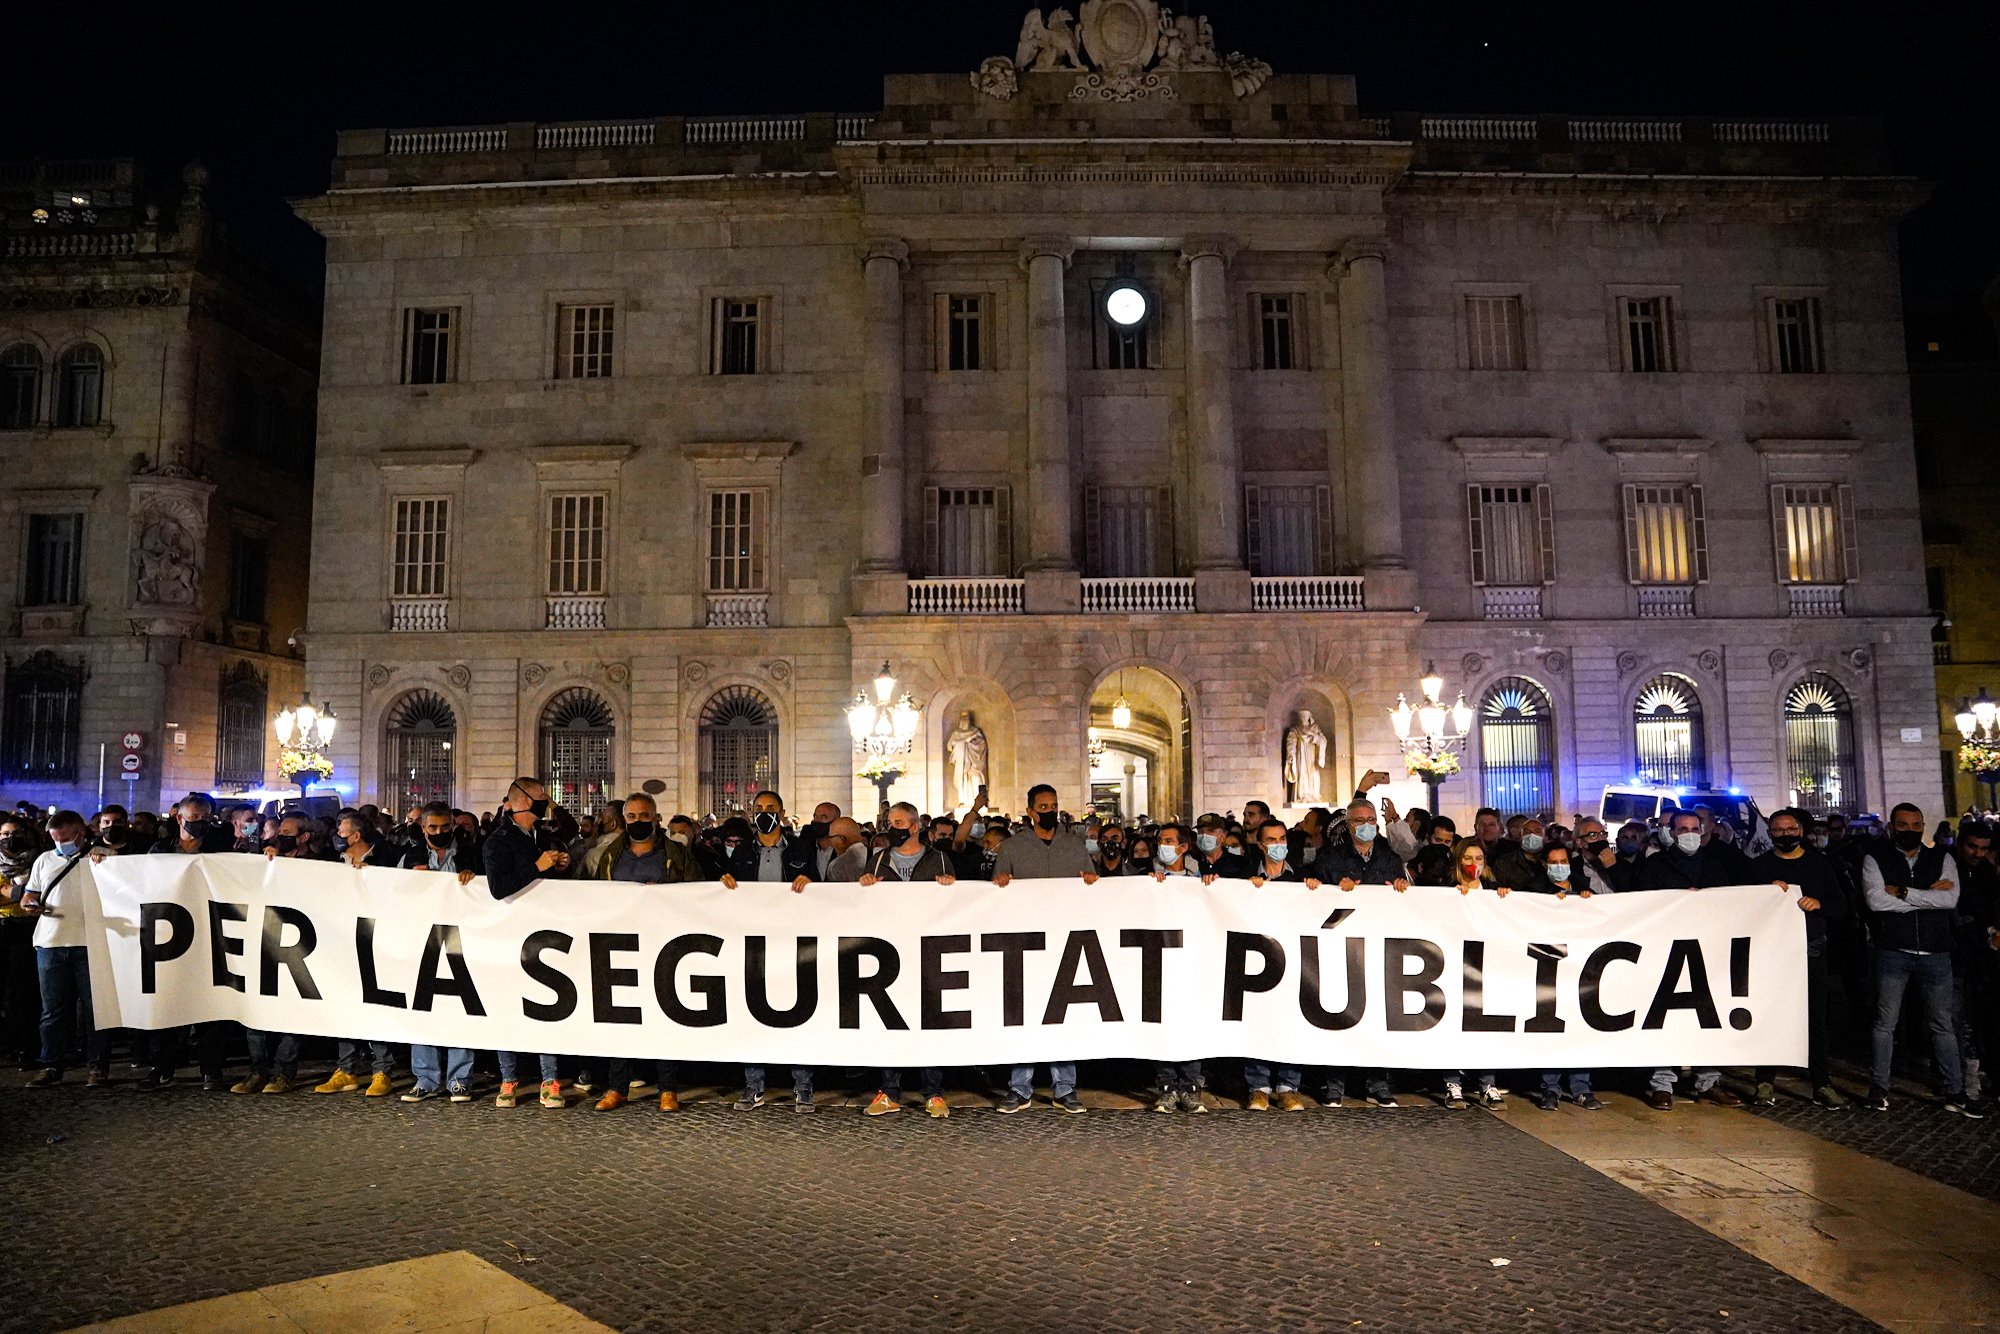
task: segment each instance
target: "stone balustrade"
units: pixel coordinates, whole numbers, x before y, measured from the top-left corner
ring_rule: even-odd
[[[656,121],[638,121],[540,125],[536,127],[536,148],[541,149],[560,149],[647,146],[655,143]]]
[[[1424,138],[1439,139],[1494,140],[1534,140],[1538,131],[1535,117],[1424,116],[1421,122],[1421,132]]]
[[[1252,611],[1316,611],[1337,612],[1360,611],[1364,609],[1364,579],[1360,576],[1258,576],[1251,579]]]
[[[1638,588],[1638,616],[1643,619],[1671,619],[1690,618],[1694,616],[1694,588],[1690,585],[1669,585],[1665,586],[1642,586]]]
[[[433,632],[448,630],[450,600],[446,598],[398,598],[391,601],[391,630],[399,632]]]
[[[1571,140],[1582,142],[1672,143],[1682,141],[1683,126],[1680,120],[1649,119],[1574,118],[1568,122]]]
[[[1532,586],[1487,587],[1482,589],[1485,618],[1491,620],[1541,619],[1542,615],[1542,587]]]
[[[1789,611],[1793,617],[1837,617],[1845,615],[1844,598],[1844,585],[1832,584],[1828,585],[1792,585],[1788,587]]]
[[[712,628],[763,628],[769,626],[768,594],[708,595],[706,625]]]
[[[1125,578],[1086,578],[1081,581],[1082,610],[1087,613],[1148,613],[1194,611],[1195,607],[1195,581],[1191,578],[1167,577],[1129,577]]]
[[[385,151],[390,155],[427,155],[501,151],[506,147],[507,133],[504,127],[483,127],[479,128],[401,131],[389,132]]]
[[[803,116],[786,117],[754,117],[689,119],[684,122],[684,142],[691,145],[761,144],[805,139],[807,135],[807,119]]]
[[[908,611],[914,615],[995,615],[1020,613],[1023,609],[1024,580],[1013,578],[960,578],[911,579],[908,584]]]
[[[60,231],[37,231],[6,236],[5,257],[15,259],[114,256],[135,254],[140,248],[138,234],[134,232]]]
[[[546,628],[557,630],[601,630],[605,628],[606,597],[600,596],[551,596],[546,599]]]

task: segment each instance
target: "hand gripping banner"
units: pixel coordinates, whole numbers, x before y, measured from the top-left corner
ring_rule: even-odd
[[[1806,924],[1795,892],[1771,886],[1572,897],[1375,886],[1355,890],[1138,877],[1079,882],[814,884],[798,895],[782,884],[636,886],[617,882],[541,881],[502,902],[453,875],[223,855],[112,858],[90,868],[66,909],[86,912],[97,1023],[145,1030],[227,1019],[269,1031],[561,1054],[812,1065],[953,1066],[1119,1057],[1171,1060],[1232,1056],[1305,1064],[1450,1070],[1803,1064],[1806,1058]]]

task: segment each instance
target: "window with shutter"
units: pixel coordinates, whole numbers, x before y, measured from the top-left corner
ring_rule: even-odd
[[[1842,584],[1851,577],[1852,518],[1850,488],[1828,484],[1781,484],[1772,487],[1772,501],[1779,580],[1788,584]]]
[[[1623,370],[1634,372],[1668,372],[1678,369],[1672,327],[1672,302],[1670,296],[1659,296],[1619,297],[1618,302]]]
[[[1699,485],[1628,483],[1624,488],[1629,581],[1639,585],[1690,585],[1707,581],[1705,529]]]
[[[1086,537],[1087,559],[1092,577],[1154,577],[1172,575],[1174,566],[1171,532],[1171,492],[1169,488],[1140,486],[1095,486],[1086,488]]]
[[[1542,557],[1544,535],[1536,485],[1472,485],[1468,486],[1468,520],[1474,584],[1501,587],[1537,586],[1545,582]]]
[[[1465,320],[1467,339],[1468,368],[1474,370],[1518,371],[1525,368],[1521,299],[1518,295],[1470,295],[1465,298]]]
[[[1329,504],[1325,486],[1261,484],[1245,488],[1245,528],[1252,574],[1267,577],[1300,577],[1327,573],[1323,555],[1327,545],[1323,515]]]
[[[1007,489],[1003,487],[963,488],[932,488],[926,488],[926,529],[927,571],[938,577],[1012,577]]]

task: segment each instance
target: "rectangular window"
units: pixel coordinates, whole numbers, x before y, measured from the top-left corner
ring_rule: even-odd
[[[406,311],[404,339],[404,383],[415,385],[443,384],[456,381],[456,330],[458,312],[456,308],[413,308]]]
[[[1708,577],[1704,511],[1700,486],[1685,484],[1628,484],[1624,485],[1624,497],[1629,579],[1638,585],[1689,585],[1707,582]]]
[[[80,602],[80,575],[83,518],[81,514],[37,514],[28,515],[26,562],[22,606],[74,606]]]
[[[1121,326],[1106,320],[1103,325],[1106,331],[1106,369],[1120,370],[1145,369],[1150,366],[1149,321],[1131,327]]]
[[[229,619],[261,625],[266,619],[270,544],[267,538],[238,534],[232,540],[229,592],[227,615]]]
[[[983,294],[948,294],[942,298],[942,317],[941,340],[944,351],[943,369],[950,371],[977,371],[985,368],[984,342],[987,320],[987,297]]]
[[[1525,369],[1521,298],[1514,295],[1466,296],[1465,301],[1465,321],[1469,369],[1516,371]]]
[[[1323,485],[1289,485],[1259,484],[1245,486],[1245,537],[1251,574],[1262,577],[1302,577],[1328,574],[1332,571],[1330,487]]]
[[[1772,503],[1779,581],[1788,584],[1843,584],[1852,578],[1855,563],[1851,487],[1831,484],[1781,484],[1772,487]]]
[[[549,512],[549,553],[547,593],[552,596],[582,595],[595,596],[605,593],[606,497],[602,494],[552,495]]]
[[[1618,303],[1623,370],[1633,372],[1668,372],[1677,369],[1672,327],[1672,304],[1670,296],[1620,297]]]
[[[1550,487],[1545,482],[1513,485],[1469,485],[1466,493],[1472,581],[1477,586],[1510,587],[1538,586],[1554,581],[1554,537]]]
[[[1169,577],[1174,571],[1171,489],[1164,487],[1138,486],[1090,486],[1085,488],[1086,554],[1090,577]]]
[[[766,515],[768,493],[760,488],[710,492],[709,498],[708,531],[707,589],[708,593],[767,592],[766,552],[767,548]]]
[[[767,369],[762,326],[763,298],[717,298],[713,304],[711,373],[726,375],[759,373]]]
[[[555,374],[560,379],[608,378],[612,373],[614,309],[610,304],[565,305],[559,308],[558,337]]]
[[[441,498],[409,498],[395,501],[392,593],[398,597],[444,597],[448,595],[448,500]]]
[[[1821,373],[1824,369],[1820,333],[1820,303],[1817,297],[1773,299],[1767,302],[1770,341],[1772,350],[1771,369],[1777,373],[1798,374]]]
[[[1012,577],[1010,493],[1007,487],[956,488],[926,487],[926,569],[933,577]]]
[[[1290,370],[1298,368],[1297,347],[1297,327],[1295,319],[1294,300],[1291,295],[1261,295],[1257,296],[1261,351],[1260,366],[1266,370]]]
[[[81,688],[86,673],[82,665],[69,666],[56,661],[47,654],[39,654],[25,662],[8,665],[3,708],[0,712],[0,777],[32,781],[73,781],[77,778],[81,714]]]

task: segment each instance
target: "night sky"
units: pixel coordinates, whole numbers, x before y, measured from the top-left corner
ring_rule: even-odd
[[[156,8],[126,27],[99,5],[31,5],[10,19],[0,157],[134,154],[168,182],[195,155],[212,167],[217,207],[243,237],[316,286],[318,243],[281,202],[325,188],[335,129],[663,115],[875,109],[884,72],[970,71],[984,56],[1011,53],[1026,0],[952,0],[948,3],[556,5],[325,4],[292,2],[235,10],[224,4]],[[1978,291],[2000,268],[2000,5],[1922,4],[1856,8],[1791,2],[1423,4],[1206,0],[1220,48],[1265,57],[1278,71],[1355,74],[1364,111],[1878,115],[1888,122],[1897,170],[1938,183],[1935,199],[1905,224],[1906,297],[1913,343],[1941,340],[1950,359],[1992,357],[1993,330],[1979,312]]]

